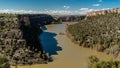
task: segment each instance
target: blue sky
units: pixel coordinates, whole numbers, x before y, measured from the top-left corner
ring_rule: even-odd
[[[11,13],[41,13],[56,14],[83,14],[87,12],[100,10],[112,8],[119,8],[120,6],[120,0],[0,0],[0,13],[4,13],[2,12],[8,13],[6,12]]]

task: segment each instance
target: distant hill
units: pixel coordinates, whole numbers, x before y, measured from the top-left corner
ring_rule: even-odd
[[[83,15],[54,15],[53,17],[56,21],[63,22],[78,22],[85,18],[87,16]]]

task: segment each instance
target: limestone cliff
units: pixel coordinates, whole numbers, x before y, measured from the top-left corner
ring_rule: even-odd
[[[120,8],[113,8],[115,9],[103,10],[99,11],[89,12],[88,11],[87,16],[93,16],[100,15],[104,15],[108,13],[116,13],[120,14]]]

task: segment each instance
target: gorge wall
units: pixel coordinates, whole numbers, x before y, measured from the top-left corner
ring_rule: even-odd
[[[70,35],[72,40],[76,43],[80,45],[81,46],[91,48],[97,51],[105,52],[105,53],[110,55],[116,58],[120,58],[120,50],[119,52],[120,46],[119,48],[120,44],[119,45],[120,41],[120,22],[119,24],[120,20],[120,12],[119,14],[120,9],[110,9],[112,10],[98,11],[89,13],[85,19],[76,24],[68,26],[68,30],[71,35]]]
[[[53,19],[50,15],[42,14],[25,14],[21,15],[15,14],[0,14],[0,55],[8,59],[10,65],[23,65],[38,64],[45,63],[47,57],[44,56],[46,56],[43,52],[42,46],[40,42],[40,39],[37,37],[41,34],[42,30],[40,28],[42,25],[51,23],[53,20]]]

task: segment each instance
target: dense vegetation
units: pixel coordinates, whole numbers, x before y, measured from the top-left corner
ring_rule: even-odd
[[[0,68],[10,68],[10,66],[7,59],[2,57],[0,57]]]
[[[101,61],[95,56],[90,56],[89,59],[89,64],[88,68],[120,68],[120,61],[112,61],[114,60],[106,61]]]
[[[84,20],[83,20],[76,24],[68,26],[68,31],[71,35],[72,40],[76,43],[80,45],[85,47],[89,47],[97,50],[98,51],[103,51],[107,53],[108,54],[112,55],[116,57],[118,57],[120,50],[120,14],[114,13],[108,13],[104,15],[89,16]]]

